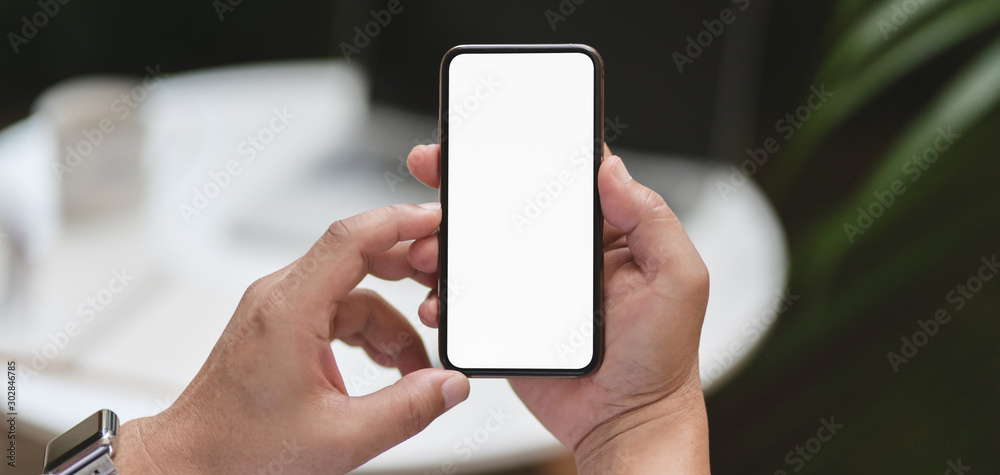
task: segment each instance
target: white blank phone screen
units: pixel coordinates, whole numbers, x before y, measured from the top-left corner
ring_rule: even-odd
[[[573,52],[556,53],[471,53],[457,55],[449,65],[449,96],[447,230],[447,357],[459,368],[544,369],[579,369],[588,365],[593,357],[594,251],[594,177],[595,63],[585,54]]]

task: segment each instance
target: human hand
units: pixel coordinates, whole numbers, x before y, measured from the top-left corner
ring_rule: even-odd
[[[659,195],[632,179],[621,160],[605,148],[605,158],[599,170],[598,184],[605,221],[604,244],[605,354],[599,370],[585,377],[573,379],[511,379],[510,384],[528,408],[559,441],[574,452],[581,473],[628,472],[689,473],[708,470],[707,423],[698,369],[698,344],[708,297],[709,281],[707,269],[675,215]],[[411,174],[430,187],[440,186],[440,146],[416,146],[407,158]],[[423,323],[437,328],[439,300],[433,289],[418,311]]]
[[[469,396],[469,381],[460,373],[429,368],[429,359],[419,336],[406,318],[374,292],[355,288],[368,273],[387,280],[411,278],[428,286],[435,282],[436,256],[433,233],[440,223],[441,212],[437,202],[426,205],[402,205],[377,209],[334,223],[305,256],[290,265],[253,283],[246,291],[234,315],[199,373],[172,406],[156,416],[123,424],[114,461],[122,473],[278,473],[345,473],[424,429],[434,419]],[[360,347],[383,366],[398,367],[403,377],[393,385],[364,397],[349,397],[329,343],[335,338]]]

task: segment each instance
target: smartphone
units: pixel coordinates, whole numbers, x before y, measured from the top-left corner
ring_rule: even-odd
[[[443,212],[439,238],[440,356],[443,366],[474,377],[570,377],[587,375],[599,367],[603,351],[602,280],[603,258],[603,221],[596,179],[603,152],[603,63],[596,50],[585,45],[566,44],[562,45],[464,45],[449,50],[442,59],[440,87],[441,172],[440,200]]]

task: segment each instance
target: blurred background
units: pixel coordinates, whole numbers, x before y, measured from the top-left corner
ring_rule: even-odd
[[[415,143],[435,143],[440,57],[453,45],[474,43],[587,43],[605,58],[606,139],[639,179],[661,192],[681,218],[712,271],[713,289],[701,352],[714,473],[960,473],[996,473],[1000,390],[997,254],[1000,249],[1000,159],[1000,3],[995,0],[819,0],[721,0],[656,3],[632,1],[336,2],[16,0],[0,3],[0,27],[8,43],[0,48],[0,353],[21,367],[19,473],[37,473],[44,441],[103,406],[135,418],[163,411],[197,371],[249,282],[299,256],[331,221],[387,203],[434,201],[436,194],[409,177],[402,159]],[[362,469],[376,473],[519,473],[574,474],[571,458],[530,418],[502,382],[477,382],[463,421],[441,419],[423,434]],[[391,384],[396,376],[365,362],[362,353],[334,344],[354,394]],[[423,289],[368,282],[413,318]],[[494,435],[481,430],[487,409],[510,408],[514,421]],[[479,442],[467,458],[452,447],[464,434]],[[428,348],[436,348],[433,332],[423,331]]]

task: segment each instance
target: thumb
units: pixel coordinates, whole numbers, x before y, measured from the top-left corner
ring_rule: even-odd
[[[602,210],[606,221],[626,234],[626,241],[636,263],[643,272],[658,272],[666,262],[684,263],[699,255],[694,247],[676,216],[659,194],[634,180],[629,173],[620,157],[612,156],[603,161],[599,171],[598,181]]]
[[[405,376],[392,385],[369,395],[351,399],[353,405],[358,405],[352,411],[365,427],[358,431],[357,442],[363,452],[372,452],[366,454],[366,460],[379,454],[422,431],[436,418],[468,397],[470,390],[469,380],[462,373],[430,368],[416,371]]]

